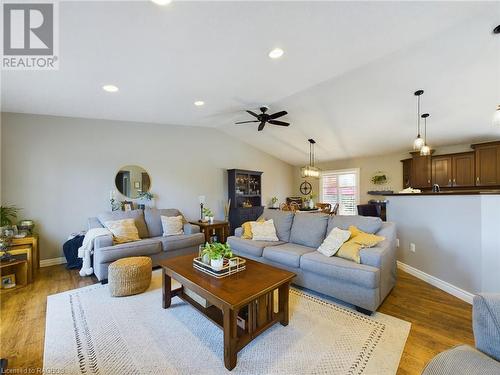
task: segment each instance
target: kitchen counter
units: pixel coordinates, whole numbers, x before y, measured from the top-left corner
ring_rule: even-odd
[[[481,191],[473,190],[457,190],[453,191],[430,192],[414,193],[392,193],[384,194],[384,196],[391,196],[389,197],[398,196],[428,196],[451,195],[500,195],[500,190],[485,190]]]

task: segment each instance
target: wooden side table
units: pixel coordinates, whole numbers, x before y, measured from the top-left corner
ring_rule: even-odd
[[[212,232],[215,231],[218,235],[221,243],[225,243],[227,238],[229,234],[229,221],[222,221],[214,220],[213,224],[208,222],[191,221],[188,223],[199,226],[201,231],[205,236],[205,242],[209,242]]]
[[[28,281],[28,263],[26,259],[20,258],[12,261],[4,261],[0,262],[0,276],[2,277],[8,275],[13,274],[15,275],[15,279],[16,287],[10,288],[1,290],[14,290],[27,285]]]
[[[40,258],[39,254],[38,235],[34,234],[23,238],[13,238],[11,243],[11,247],[15,249],[17,247],[21,247],[32,246],[32,254],[33,262],[32,264],[33,268],[40,268]]]
[[[34,277],[33,248],[30,246],[18,246],[20,245],[12,247],[12,245],[8,251],[10,254],[14,256],[25,255],[26,259],[25,262],[27,262],[27,283],[31,283]],[[4,252],[0,252],[1,255]]]

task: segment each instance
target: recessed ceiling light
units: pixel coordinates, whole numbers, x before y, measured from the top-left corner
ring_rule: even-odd
[[[272,50],[271,50],[268,55],[270,58],[275,59],[280,58],[284,53],[284,51],[280,48],[276,48]]]
[[[150,0],[153,2],[158,5],[167,5],[171,3],[173,1],[171,0]]]
[[[119,91],[119,89],[118,87],[114,85],[109,84],[107,85],[102,86],[102,89],[107,92],[114,93]]]
[[[196,106],[202,106],[206,103],[204,101],[198,100],[199,101],[195,101],[194,104]]]

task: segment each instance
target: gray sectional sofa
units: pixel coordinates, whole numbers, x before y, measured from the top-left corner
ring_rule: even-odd
[[[426,375],[500,375],[500,294],[491,294],[485,293],[474,296],[473,303],[473,329],[476,349],[466,345],[457,346],[439,354],[431,360],[421,374]]]
[[[293,283],[355,305],[358,310],[368,314],[376,310],[394,286],[396,281],[396,228],[394,223],[382,222],[380,218],[357,216],[331,216],[323,214],[297,213],[266,209],[261,217],[268,220],[273,218],[279,242],[256,241],[241,238],[242,228],[235,229],[235,236],[229,237],[228,241],[234,253],[264,263],[289,270],[297,274]],[[316,250],[334,227],[347,229],[351,224],[365,232],[372,233],[385,237],[376,247],[361,249],[361,264],[334,256],[329,258]]]
[[[157,265],[159,260],[189,253],[198,253],[199,245],[204,243],[204,237],[198,226],[187,223],[184,226],[184,234],[164,237],[160,216],[178,216],[182,214],[176,209],[163,209],[147,208],[143,210],[105,212],[97,217],[88,218],[88,229],[103,227],[103,223],[109,220],[118,220],[128,218],[134,218],[141,240],[127,243],[113,245],[112,235],[96,237],[94,245],[93,267],[95,274],[100,281],[107,280],[109,264],[116,260],[126,257],[137,256],[150,256],[153,262],[153,266]]]

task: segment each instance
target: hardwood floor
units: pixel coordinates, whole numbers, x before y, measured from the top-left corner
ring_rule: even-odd
[[[412,322],[411,331],[403,354],[398,372],[400,375],[419,374],[427,362],[438,353],[449,348],[462,343],[473,345],[473,339],[471,321],[471,305],[464,302],[400,270],[399,277],[395,288],[378,311]],[[44,342],[46,299],[49,295],[92,284],[98,281],[94,278],[81,278],[77,271],[67,271],[63,265],[41,268],[36,275],[35,282],[24,288],[16,291],[8,291],[0,293],[0,357],[9,359],[9,368],[37,369],[42,367]]]

